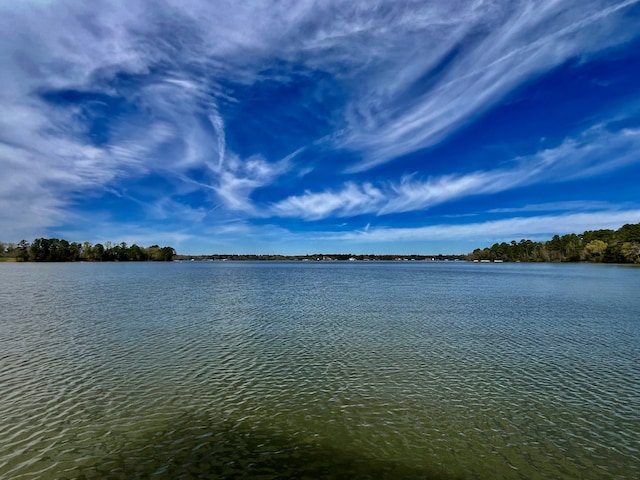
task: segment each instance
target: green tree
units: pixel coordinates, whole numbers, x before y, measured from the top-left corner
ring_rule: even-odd
[[[634,263],[640,263],[640,243],[632,242],[624,242],[621,248],[621,252],[624,258],[627,262]]]
[[[607,243],[601,240],[596,239],[591,241],[585,246],[586,258],[589,260],[596,262],[601,262],[608,245]]]
[[[22,261],[28,261],[30,257],[30,245],[27,241],[23,239],[19,243],[17,247],[18,253],[17,258]]]
[[[81,258],[85,260],[91,260],[92,258],[93,251],[93,247],[91,243],[87,241],[86,241],[82,243],[81,254]]]
[[[72,242],[71,244],[70,242],[68,253],[69,251],[69,257],[67,261],[77,261],[81,260],[82,256],[82,246],[80,243],[76,242]]]
[[[98,243],[93,246],[92,250],[91,259],[94,261],[102,261],[104,258],[105,250],[104,246],[100,243]]]
[[[48,239],[42,238],[36,238],[33,242],[30,247],[30,256],[33,261],[38,262],[48,261],[50,254],[50,243]]]
[[[640,223],[636,224],[626,224],[621,227],[617,232],[617,237],[620,241],[624,243],[629,242],[636,243],[640,243]]]
[[[160,255],[159,260],[164,261],[171,261],[175,258],[176,252],[173,248],[169,246],[165,246],[160,249]]]
[[[146,253],[141,247],[136,244],[134,244],[129,247],[129,256],[130,260],[135,261],[144,261],[148,259],[148,255]]]

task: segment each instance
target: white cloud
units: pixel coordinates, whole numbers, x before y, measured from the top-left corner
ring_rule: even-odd
[[[297,155],[297,151],[276,162],[267,162],[263,157],[256,155],[243,160],[234,154],[229,154],[227,160],[220,169],[217,176],[216,183],[213,188],[226,207],[234,211],[244,212],[260,216],[259,210],[253,203],[250,197],[253,191],[261,187],[268,186],[272,181],[290,170],[292,166],[291,160]]]
[[[384,214],[402,212],[424,209],[434,205],[459,198],[502,191],[513,187],[522,181],[513,172],[496,170],[489,172],[475,172],[464,175],[448,175],[423,181],[416,181],[408,177],[404,179],[397,185],[393,187],[394,194],[377,213]]]
[[[311,167],[293,164],[295,155],[278,161],[258,154],[243,159],[231,149],[223,103],[243,104],[222,82],[250,85],[265,80],[287,82],[288,65],[329,76],[345,94],[343,109],[326,142],[360,152],[365,160],[352,168],[361,171],[441,140],[533,76],[568,59],[596,52],[638,35],[620,12],[639,1],[509,1],[400,2],[352,0],[245,3],[233,1],[154,2],[109,0],[50,2],[24,0],[0,3],[0,163],[3,173],[0,194],[3,232],[10,237],[28,236],[70,219],[77,198],[114,187],[123,179],[157,173],[184,180],[182,190],[207,190],[212,203],[219,202],[225,210],[260,216],[270,214],[315,219],[371,213],[383,214],[421,209],[466,195],[490,193],[556,176],[570,178],[593,176],[637,161],[638,131],[627,130],[618,136],[594,130],[589,138],[572,140],[544,154],[525,158],[513,169],[481,171],[420,179],[416,176],[385,184],[345,182],[342,187],[294,195],[264,210],[252,201],[252,194],[289,172],[302,172]],[[67,90],[104,95],[104,101],[122,102],[132,108],[125,112],[109,113],[108,123],[77,107],[57,106],[44,98],[45,94]],[[95,142],[88,136],[91,119],[105,129],[106,143]],[[192,176],[193,169],[207,170],[207,175]],[[161,202],[149,202],[151,215]],[[170,196],[177,191],[159,191],[158,196]],[[605,137],[615,143],[598,144]]]
[[[359,185],[352,182],[347,183],[341,191],[329,190],[321,192],[307,192],[298,196],[291,196],[273,205],[272,212],[276,215],[314,220],[334,216],[343,217],[371,213],[381,215],[427,209],[432,206],[457,199],[500,192],[536,183],[570,181],[579,178],[595,177],[640,161],[640,131],[626,129],[616,132],[609,131],[602,124],[589,129],[577,137],[566,139],[554,148],[545,149],[528,156],[512,159],[512,167],[464,174],[450,174],[423,180],[407,175],[397,183],[387,182],[377,186],[370,183]]]
[[[445,240],[501,241],[537,235],[546,235],[551,236],[557,234],[580,233],[587,230],[604,229],[619,229],[623,224],[640,222],[640,210],[606,210],[594,212],[512,218],[501,220],[464,224],[452,225],[447,224],[426,226],[415,228],[371,228],[367,231],[362,231],[332,234],[326,234],[325,239],[377,243],[384,242],[430,241]]]
[[[590,210],[604,210],[613,209],[617,206],[607,201],[563,201],[559,202],[551,202],[535,204],[529,204],[519,207],[513,207],[497,208],[488,210],[488,213],[513,213],[536,212],[572,211],[576,212]],[[625,206],[617,205],[618,208],[622,208]]]
[[[463,6],[464,15],[445,19],[457,26],[448,25],[446,36],[435,35],[443,29],[435,17],[433,26],[420,25],[424,30],[412,45],[406,37],[406,56],[400,55],[395,65],[379,65],[379,70],[368,71],[373,77],[349,105],[348,126],[342,139],[342,145],[364,152],[364,161],[352,167],[348,171],[361,171],[403,155],[435,144],[498,101],[522,83],[574,56],[587,55],[627,40],[634,34],[620,24],[614,14],[638,1],[632,0],[605,7],[599,2],[512,2],[495,8],[472,8],[470,4]],[[432,86],[420,88],[421,75],[431,75],[430,71],[443,60],[449,60],[440,73],[432,75]],[[420,65],[407,68],[405,62],[416,62]],[[599,21],[599,29],[586,28]]]
[[[226,141],[224,131],[224,123],[222,117],[216,112],[211,112],[208,117],[213,127],[218,138],[217,146],[218,162],[218,168],[221,168],[224,161],[225,152],[226,148]]]
[[[301,195],[291,196],[272,205],[271,214],[278,216],[302,218],[306,220],[316,220],[334,216],[345,217],[372,213],[378,215],[422,210],[438,204],[459,198],[502,191],[523,183],[523,179],[514,171],[494,171],[492,172],[476,172],[465,175],[448,175],[421,180],[415,180],[410,176],[402,178],[398,183],[386,182],[377,186],[368,182],[361,184],[347,182],[341,190],[330,190],[319,192],[308,191]]]
[[[318,193],[307,192],[303,195],[290,197],[273,205],[272,210],[273,214],[277,215],[298,217],[310,220],[325,218],[329,216],[348,216],[371,212],[381,205],[384,200],[383,192],[369,183],[358,185],[348,182],[341,191],[329,191]]]

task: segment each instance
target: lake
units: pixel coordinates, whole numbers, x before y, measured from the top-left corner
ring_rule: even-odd
[[[562,264],[477,264],[462,262],[177,262],[149,263],[0,264],[0,479],[109,478],[267,478],[594,479],[640,479],[640,268],[610,265]]]

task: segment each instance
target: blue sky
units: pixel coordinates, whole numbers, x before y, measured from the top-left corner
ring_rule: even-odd
[[[640,0],[614,1],[511,0],[435,1],[145,1],[24,0],[0,2],[0,240],[13,242],[44,236],[79,241],[173,245],[180,253],[463,253],[501,241],[526,238],[543,241],[551,236],[640,222]]]

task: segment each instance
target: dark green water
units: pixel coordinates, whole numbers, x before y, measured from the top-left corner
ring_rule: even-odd
[[[191,263],[161,264],[0,264],[0,478],[238,478],[627,479],[640,479],[640,269],[599,265],[484,264],[403,262],[393,263]]]

